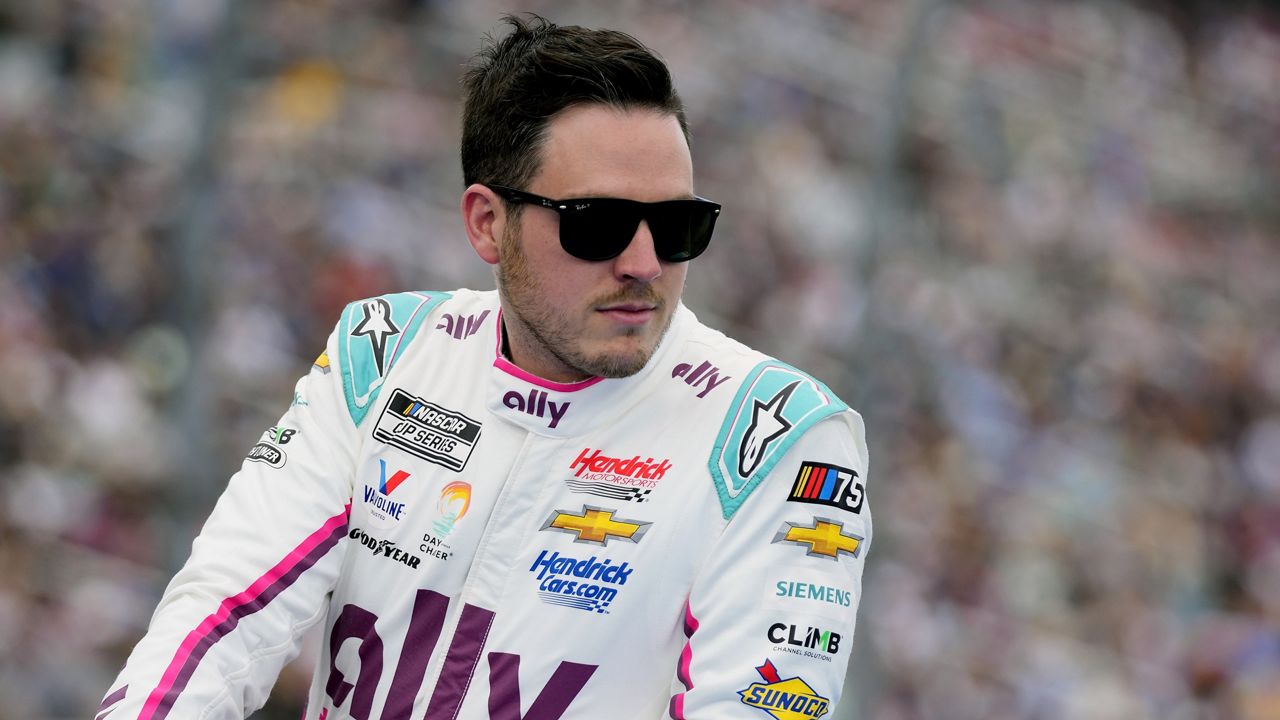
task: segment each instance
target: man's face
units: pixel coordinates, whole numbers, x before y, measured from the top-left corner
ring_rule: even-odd
[[[565,383],[590,376],[625,377],[642,370],[667,329],[682,293],[688,263],[667,263],[657,258],[647,222],[641,222],[629,246],[617,257],[604,261],[584,261],[565,253],[559,242],[559,215],[550,209],[524,204],[518,221],[507,223],[501,237],[498,279],[512,359],[518,366],[544,378]],[[584,105],[563,110],[549,123],[540,172],[524,190],[557,200],[587,197],[614,197],[649,202],[693,197],[691,157],[677,118],[650,110],[620,110],[600,105]]]

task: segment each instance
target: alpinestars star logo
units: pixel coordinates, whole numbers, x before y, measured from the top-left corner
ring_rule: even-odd
[[[385,352],[387,339],[402,332],[391,319],[392,309],[389,302],[382,297],[363,303],[362,308],[364,316],[362,321],[351,331],[352,336],[366,336],[369,340],[372,347],[377,371],[379,376],[384,376]]]
[[[793,426],[781,413],[787,401],[798,386],[800,381],[795,381],[783,388],[766,403],[754,400],[751,422],[745,433],[739,448],[739,474],[744,478],[749,478],[766,455],[766,451],[771,443],[786,433]]]

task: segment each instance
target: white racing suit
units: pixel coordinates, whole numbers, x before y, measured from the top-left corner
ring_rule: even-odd
[[[577,718],[819,718],[832,714],[848,664],[872,527],[865,491],[867,456],[861,419],[817,380],[704,327],[683,305],[647,367],[633,377],[558,384],[518,370],[499,353],[501,320],[496,292],[395,293],[350,305],[277,426],[265,432],[223,494],[97,715],[98,720],[242,718],[262,705],[307,628],[324,623],[322,651],[308,698],[305,720],[549,720]]]

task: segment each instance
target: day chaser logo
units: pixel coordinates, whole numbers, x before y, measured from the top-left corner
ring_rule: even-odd
[[[750,477],[767,454],[768,446],[787,432],[793,425],[783,414],[786,403],[801,381],[797,380],[784,387],[768,401],[753,400],[752,418],[739,446],[738,463],[738,472],[743,477]]]
[[[378,376],[385,375],[385,353],[387,341],[390,337],[398,334],[402,331],[392,321],[392,309],[390,303],[383,297],[362,303],[363,319],[351,332],[352,336],[366,336],[372,348]]]
[[[775,650],[831,662],[832,656],[838,653],[841,639],[841,635],[835,632],[810,626],[805,628],[792,624],[777,622],[768,627],[767,638],[775,644]]]
[[[446,561],[451,553],[451,546],[443,541],[453,532],[457,522],[467,513],[471,498],[471,485],[462,481],[454,481],[447,484],[442,488],[437,505],[439,516],[432,524],[433,533],[424,533],[420,550]]]
[[[638,455],[625,459],[606,456],[599,450],[585,447],[569,468],[575,472],[574,477],[565,481],[571,491],[628,501],[645,502],[650,494],[671,467],[669,459],[657,461],[652,456],[643,459]]]
[[[779,720],[814,720],[821,717],[827,713],[830,701],[820,695],[800,677],[793,677],[783,680],[770,660],[766,659],[765,663],[755,668],[764,682],[752,683],[747,689],[739,691],[742,703],[759,709]]]
[[[814,517],[814,525],[807,527],[797,523],[785,522],[771,542],[776,543],[791,543],[809,546],[806,555],[838,559],[838,554],[843,553],[858,557],[864,538],[853,534],[843,534],[843,524],[824,518]]]
[[[393,560],[414,569],[418,568],[421,561],[420,558],[396,547],[396,542],[374,537],[357,527],[350,530],[348,537],[368,549],[376,556]]]
[[[366,484],[364,488],[364,502],[370,506],[370,514],[386,524],[398,522],[401,518],[406,506],[403,501],[394,500],[390,497],[402,483],[409,478],[411,474],[399,469],[388,478],[387,473],[387,462],[379,457],[380,471],[380,478],[378,487],[374,488]]]
[[[624,586],[633,570],[626,561],[615,566],[610,559],[600,560],[594,555],[586,559],[580,559],[542,550],[529,569],[529,573],[535,573],[538,583],[538,594],[543,602],[607,615],[609,606],[618,594],[618,588]]]
[[[805,461],[801,465],[787,501],[824,505],[857,513],[861,511],[865,494],[863,484],[856,481],[858,473],[854,470],[834,465]]]
[[[612,518],[615,511],[604,508],[584,505],[581,514],[557,510],[550,515],[540,530],[553,530],[576,535],[573,542],[607,545],[608,541],[616,538],[638,543],[652,523]]]
[[[374,438],[421,458],[455,471],[461,471],[468,461],[481,433],[481,423],[467,416],[411,395],[398,387],[390,397],[373,431]]]

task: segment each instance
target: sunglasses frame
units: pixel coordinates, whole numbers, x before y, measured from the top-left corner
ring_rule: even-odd
[[[529,204],[557,211],[561,219],[559,238],[562,248],[568,254],[579,259],[595,262],[610,260],[624,252],[634,238],[635,228],[621,246],[613,253],[603,257],[583,256],[579,247],[576,253],[572,241],[566,243],[564,232],[564,220],[595,206],[625,207],[631,209],[630,216],[638,213],[637,228],[640,220],[649,221],[652,213],[678,205],[691,205],[709,210],[709,222],[705,240],[700,247],[691,247],[688,256],[671,259],[661,256],[666,244],[660,241],[654,228],[654,223],[650,222],[650,230],[654,233],[655,251],[663,262],[686,262],[695,258],[704,252],[709,245],[715,222],[721,212],[721,205],[703,197],[652,202],[644,202],[621,198],[595,197],[557,200],[502,185],[484,183],[483,185],[496,193],[508,202]]]

